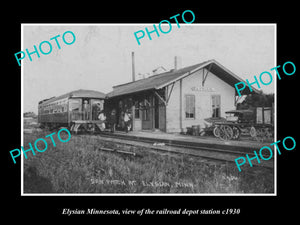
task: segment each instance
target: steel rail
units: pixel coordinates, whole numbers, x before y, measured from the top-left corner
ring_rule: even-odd
[[[221,156],[222,153],[224,157],[226,154],[228,159],[228,156],[236,155],[239,156],[244,156],[243,153],[245,152],[237,152],[212,148],[197,146],[182,145],[178,144],[170,143],[165,143],[164,141],[165,146],[146,146],[149,148],[160,152],[169,153],[175,154],[188,155],[205,159],[222,162],[231,163],[235,164],[235,160],[226,159],[226,157],[222,158],[222,157],[214,157],[201,154],[199,154],[205,152],[211,154],[215,153],[216,152]],[[154,143],[160,143],[161,139],[156,139],[154,138],[150,140],[151,139],[136,138],[129,136],[118,135],[112,134],[102,133],[98,135],[95,137],[99,136],[114,139],[114,140],[108,140],[111,141],[115,141],[115,138],[116,139],[129,141],[134,142],[153,144]],[[273,165],[269,166],[267,166],[264,164],[256,164],[253,166],[259,166],[267,168],[273,168]],[[130,143],[118,142],[120,143],[128,145],[136,146],[136,144]],[[199,153],[194,152],[187,152],[183,150],[188,149],[195,151],[199,151]],[[174,147],[174,149],[166,149],[166,147]],[[249,155],[255,155],[252,153],[246,153]]]

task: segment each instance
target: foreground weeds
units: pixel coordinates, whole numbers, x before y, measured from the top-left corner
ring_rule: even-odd
[[[216,164],[197,158],[183,155],[179,156],[164,154],[166,155],[155,154],[145,147],[125,146],[120,146],[120,144],[102,141],[98,136],[79,136],[73,135],[70,141],[66,143],[62,143],[56,138],[54,138],[57,146],[53,147],[51,140],[48,140],[48,148],[44,153],[36,152],[35,157],[28,152],[28,159],[24,159],[24,193],[274,193],[274,188],[273,171],[262,167],[248,168],[241,172],[239,172],[234,164]],[[137,157],[102,151],[97,149],[102,147],[122,149],[141,153],[142,157]],[[28,142],[32,143],[38,138],[52,133],[43,131],[24,135],[24,146],[28,147]]]

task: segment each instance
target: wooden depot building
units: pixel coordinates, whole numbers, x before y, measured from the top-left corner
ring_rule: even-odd
[[[179,69],[175,69],[132,82],[119,85],[113,87],[113,91],[107,94],[107,99],[105,103],[105,108],[109,110],[115,109],[117,113],[117,128],[122,123],[121,119],[123,114],[127,110],[132,114],[132,126],[133,130],[160,130],[166,132],[185,132],[187,128],[198,124],[203,129],[205,118],[212,118],[225,117],[225,112],[234,109],[238,98],[234,85],[239,82],[244,81],[215,60],[213,59],[197,64]],[[242,94],[249,94],[249,89],[246,88]],[[251,88],[256,92],[258,92],[255,88]]]

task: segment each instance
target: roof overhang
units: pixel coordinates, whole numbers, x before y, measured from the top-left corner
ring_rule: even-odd
[[[235,88],[235,94],[238,95],[237,91],[234,85],[242,81],[246,86],[247,82],[226,68],[215,60],[213,60],[213,63],[211,68],[210,71],[220,78],[222,80]],[[251,86],[252,92],[251,92],[249,88],[245,87],[244,89],[240,91],[241,95],[246,95],[256,93],[261,93],[261,91]]]
[[[207,69],[218,77],[222,80],[235,88],[235,95],[238,95],[236,90],[235,85],[236,84],[240,82],[244,82],[246,85],[246,81],[239,77],[219,63],[216,60],[212,59],[203,64],[196,68],[180,76],[175,79],[163,84],[156,87],[156,89],[159,89],[169,85],[190,75],[204,68]],[[260,93],[262,92],[252,86],[252,93],[249,88],[244,88],[244,89],[240,91],[241,95],[246,95],[254,93]]]
[[[106,95],[106,99],[116,99],[126,97],[132,97],[138,95],[143,95],[148,94],[156,90],[155,88],[145,88],[147,89],[137,90],[139,91],[134,91],[130,92],[130,91],[123,94],[117,94],[115,95],[111,93],[113,92],[111,92]]]
[[[253,87],[251,87],[252,91],[246,86],[246,82],[241,78],[226,68],[218,62],[213,59],[201,63],[180,69],[181,70],[170,71],[162,74],[162,76],[158,77],[160,74],[146,78],[146,79],[119,85],[115,86],[115,90],[114,90],[106,95],[107,98],[113,98],[118,96],[122,96],[131,94],[135,94],[151,90],[156,90],[161,89],[174,83],[202,69],[209,71],[222,80],[234,88],[236,97],[238,95],[235,84],[243,82],[245,86],[244,89],[240,90],[241,95],[247,95],[253,93],[260,93],[260,91]],[[159,79],[155,81],[156,78],[163,78],[167,78],[160,81]]]
[[[80,89],[78,90],[72,91],[62,95],[55,97],[50,98],[46,100],[43,100],[38,103],[41,105],[48,104],[59,100],[71,98],[92,98],[105,99],[106,95],[103,93],[98,91],[90,90],[86,90]]]

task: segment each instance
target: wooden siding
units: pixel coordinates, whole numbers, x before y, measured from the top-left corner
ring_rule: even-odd
[[[225,117],[225,112],[230,110],[235,109],[234,101],[235,91],[234,87],[231,86],[210,72],[209,71],[203,87],[202,85],[203,75],[202,77],[203,72],[207,73],[207,69],[202,69],[189,76],[185,77],[182,81],[182,89],[179,80],[175,84],[167,106],[166,113],[167,122],[166,127],[166,132],[177,132],[186,131],[186,128],[195,125],[199,125],[202,129],[204,126],[204,119],[212,116],[212,95],[221,95],[221,117]],[[195,118],[186,118],[185,115],[184,95],[195,95]]]

